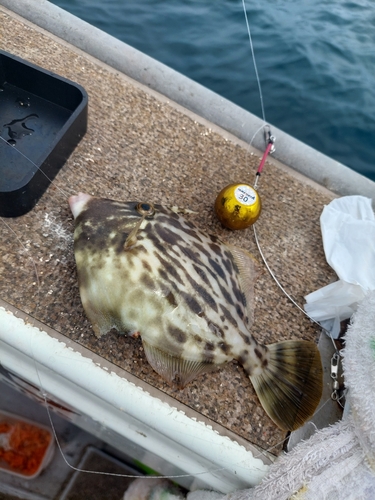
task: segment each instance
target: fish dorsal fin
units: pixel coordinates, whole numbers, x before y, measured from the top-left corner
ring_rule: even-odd
[[[201,374],[216,369],[219,365],[209,362],[187,360],[177,356],[173,355],[153,346],[143,339],[142,340],[144,349],[148,362],[157,373],[170,385],[177,385],[180,390]]]
[[[241,288],[246,300],[246,307],[249,320],[249,326],[253,323],[254,303],[254,284],[259,274],[259,266],[256,260],[252,255],[252,254],[236,246],[228,245],[234,261],[238,269],[238,274]]]

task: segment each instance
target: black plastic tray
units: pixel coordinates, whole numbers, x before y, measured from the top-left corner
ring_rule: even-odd
[[[1,50],[0,53],[0,215],[8,217],[20,216],[32,209],[86,132],[87,122],[88,97],[86,91],[79,85]]]

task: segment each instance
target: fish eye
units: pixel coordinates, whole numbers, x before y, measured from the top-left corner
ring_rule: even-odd
[[[153,204],[149,203],[141,202],[143,203],[139,203],[136,207],[136,210],[143,216],[153,216],[155,213],[155,209]]]

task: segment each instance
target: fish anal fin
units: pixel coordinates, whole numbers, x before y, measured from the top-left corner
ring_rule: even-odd
[[[238,269],[238,274],[241,288],[246,300],[246,306],[250,326],[253,322],[254,304],[254,285],[258,277],[261,273],[259,265],[255,258],[247,251],[232,245],[228,245],[234,261]]]
[[[180,389],[184,388],[187,384],[203,373],[216,369],[218,365],[213,363],[207,362],[187,360],[177,356],[168,353],[158,348],[153,346],[143,339],[143,346],[148,361],[152,368],[171,386],[176,386]]]
[[[277,343],[268,346],[267,366],[260,373],[255,369],[256,375],[249,374],[250,379],[261,403],[266,412],[278,427],[286,431],[296,430],[312,417],[321,399],[323,382],[322,383],[323,372],[319,350],[314,342],[292,340]]]

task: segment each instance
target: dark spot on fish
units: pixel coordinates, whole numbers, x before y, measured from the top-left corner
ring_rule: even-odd
[[[200,241],[202,241],[199,235],[203,233],[198,229],[196,225],[189,221],[179,216],[176,220],[171,221],[171,224],[181,231],[182,231],[191,236],[198,239]]]
[[[160,224],[169,225],[169,224],[179,229],[183,229],[180,221],[181,217],[179,215],[172,211],[167,211],[169,212],[164,211],[158,218],[158,221]]]
[[[226,282],[226,274],[221,266],[216,262],[214,260],[210,258],[209,261],[210,266],[212,267],[217,275]]]
[[[169,292],[165,297],[169,304],[174,308],[178,307],[178,305],[175,298],[174,294],[170,291]]]
[[[249,345],[251,344],[251,338],[250,336],[243,333],[244,332],[239,331],[239,333],[243,339],[246,344]]]
[[[208,327],[209,325],[209,328],[217,337],[222,338],[224,337],[224,333],[222,329],[216,324],[212,322],[209,322]]]
[[[173,339],[179,343],[185,343],[187,338],[185,333],[180,329],[176,327],[170,326],[169,325],[168,332]]]
[[[234,270],[232,262],[230,259],[223,259],[222,262],[226,270],[229,275],[233,274],[235,270]]]
[[[142,259],[142,264],[144,269],[149,272],[153,271],[152,270],[151,266],[150,265],[147,261],[143,260]]]
[[[159,272],[160,279],[161,277],[165,282],[169,282],[169,278],[167,273],[164,269],[160,269]]]
[[[203,341],[202,337],[198,336],[200,335],[195,334],[194,337],[194,338],[197,343],[201,343]]]
[[[140,255],[138,254],[143,254],[141,253],[147,254],[147,250],[145,246],[142,244],[138,242],[137,243],[136,245],[130,247],[127,251],[134,257],[140,258]]]
[[[154,247],[154,251],[158,251],[162,254],[166,253],[165,252],[165,245],[161,242],[156,233],[155,233],[151,230],[148,234],[148,238],[152,243]]]
[[[131,254],[130,253],[127,257],[127,268],[130,270],[134,268],[135,267],[134,256]],[[123,268],[122,263],[120,259],[117,259],[118,264],[118,268],[121,269]]]
[[[175,231],[170,231],[174,233],[172,234],[177,234],[177,232],[178,231],[180,232],[189,234],[191,230],[190,229],[187,221],[184,221],[178,214],[174,214],[175,216],[176,217],[172,217],[169,213],[168,215],[164,215],[159,218],[158,221],[161,225],[168,227],[168,226],[177,230]],[[199,231],[197,228],[193,233]],[[178,237],[181,238],[181,236]]]
[[[185,226],[183,229],[186,234],[187,234],[199,242],[202,242],[202,239],[199,235],[199,230],[195,227],[191,227],[191,229],[187,229]]]
[[[247,374],[251,374],[251,372],[245,368],[248,364],[247,362],[249,354],[249,351],[245,349],[240,354],[237,359],[240,364],[244,367]],[[254,368],[254,367],[253,363],[251,367]]]
[[[155,253],[156,256],[164,268],[159,271],[160,276],[166,278],[164,279],[168,280],[172,278],[182,285],[184,284],[183,281],[176,270],[176,268],[172,265],[158,253]]]
[[[230,346],[226,343],[224,342],[220,342],[219,344],[218,342],[218,347],[226,354],[228,354],[230,350]]]
[[[209,244],[209,246],[212,252],[217,255],[221,257],[222,257],[222,250],[221,246],[220,246],[216,243],[213,242]]]
[[[149,275],[150,274],[144,273],[140,278],[140,283],[145,287],[149,289],[154,289],[154,282]]]
[[[181,217],[177,216],[177,218],[171,219],[165,218],[165,223],[170,225],[174,227],[180,231],[188,235],[194,239],[200,242],[202,242],[202,240],[200,236],[201,232],[195,225],[188,221],[181,218]]]
[[[224,298],[226,302],[230,305],[234,305],[234,301],[231,294],[228,292],[227,287],[227,283],[221,283],[223,282],[217,280],[217,275],[211,268],[207,268],[207,269],[211,275],[215,280],[220,289],[220,291]]]
[[[257,348],[255,348],[254,351],[255,355],[259,358],[257,359],[262,359],[263,357],[263,355],[261,351]]]
[[[238,283],[238,282],[231,277],[231,288],[234,295],[235,295],[236,301],[241,303],[242,305],[243,303],[244,295],[241,289],[239,288]]]
[[[199,284],[188,274],[186,274],[186,277],[190,283],[193,288],[204,301],[207,305],[209,305],[216,313],[217,311],[217,305],[214,299],[206,289]]]
[[[226,322],[227,321],[235,327],[238,328],[238,324],[236,320],[233,317],[230,312],[225,306],[221,305],[221,309],[225,317]]]
[[[173,246],[180,243],[180,241],[183,241],[180,235],[177,233],[171,230],[160,223],[158,223],[154,225],[154,229],[160,238],[160,239],[169,244]]]
[[[189,260],[194,261],[198,261],[199,263],[200,259],[199,254],[189,247],[182,246],[181,245],[180,250]]]
[[[215,346],[213,342],[206,342],[204,349],[204,361],[207,362],[213,362],[215,357],[215,352],[214,354],[215,348]]]
[[[200,278],[204,282],[208,285],[210,285],[210,283],[206,273],[202,267],[196,264],[193,264],[193,267],[196,272]]]
[[[239,303],[236,307],[236,311],[241,320],[244,320],[244,311],[243,306],[242,308],[240,304]]]
[[[180,215],[177,213],[171,210],[164,207],[161,208],[163,209],[159,212],[162,212],[164,216],[164,220],[168,221],[170,218],[173,219],[178,220],[180,219]]]
[[[193,296],[188,294],[183,293],[181,294],[183,298],[185,303],[193,313],[201,317],[204,313],[203,314],[202,308],[198,302]]]
[[[197,243],[196,242],[195,247],[199,253],[200,251],[200,253],[208,258],[209,258],[211,254],[210,253],[206,246],[202,245],[204,244]]]

